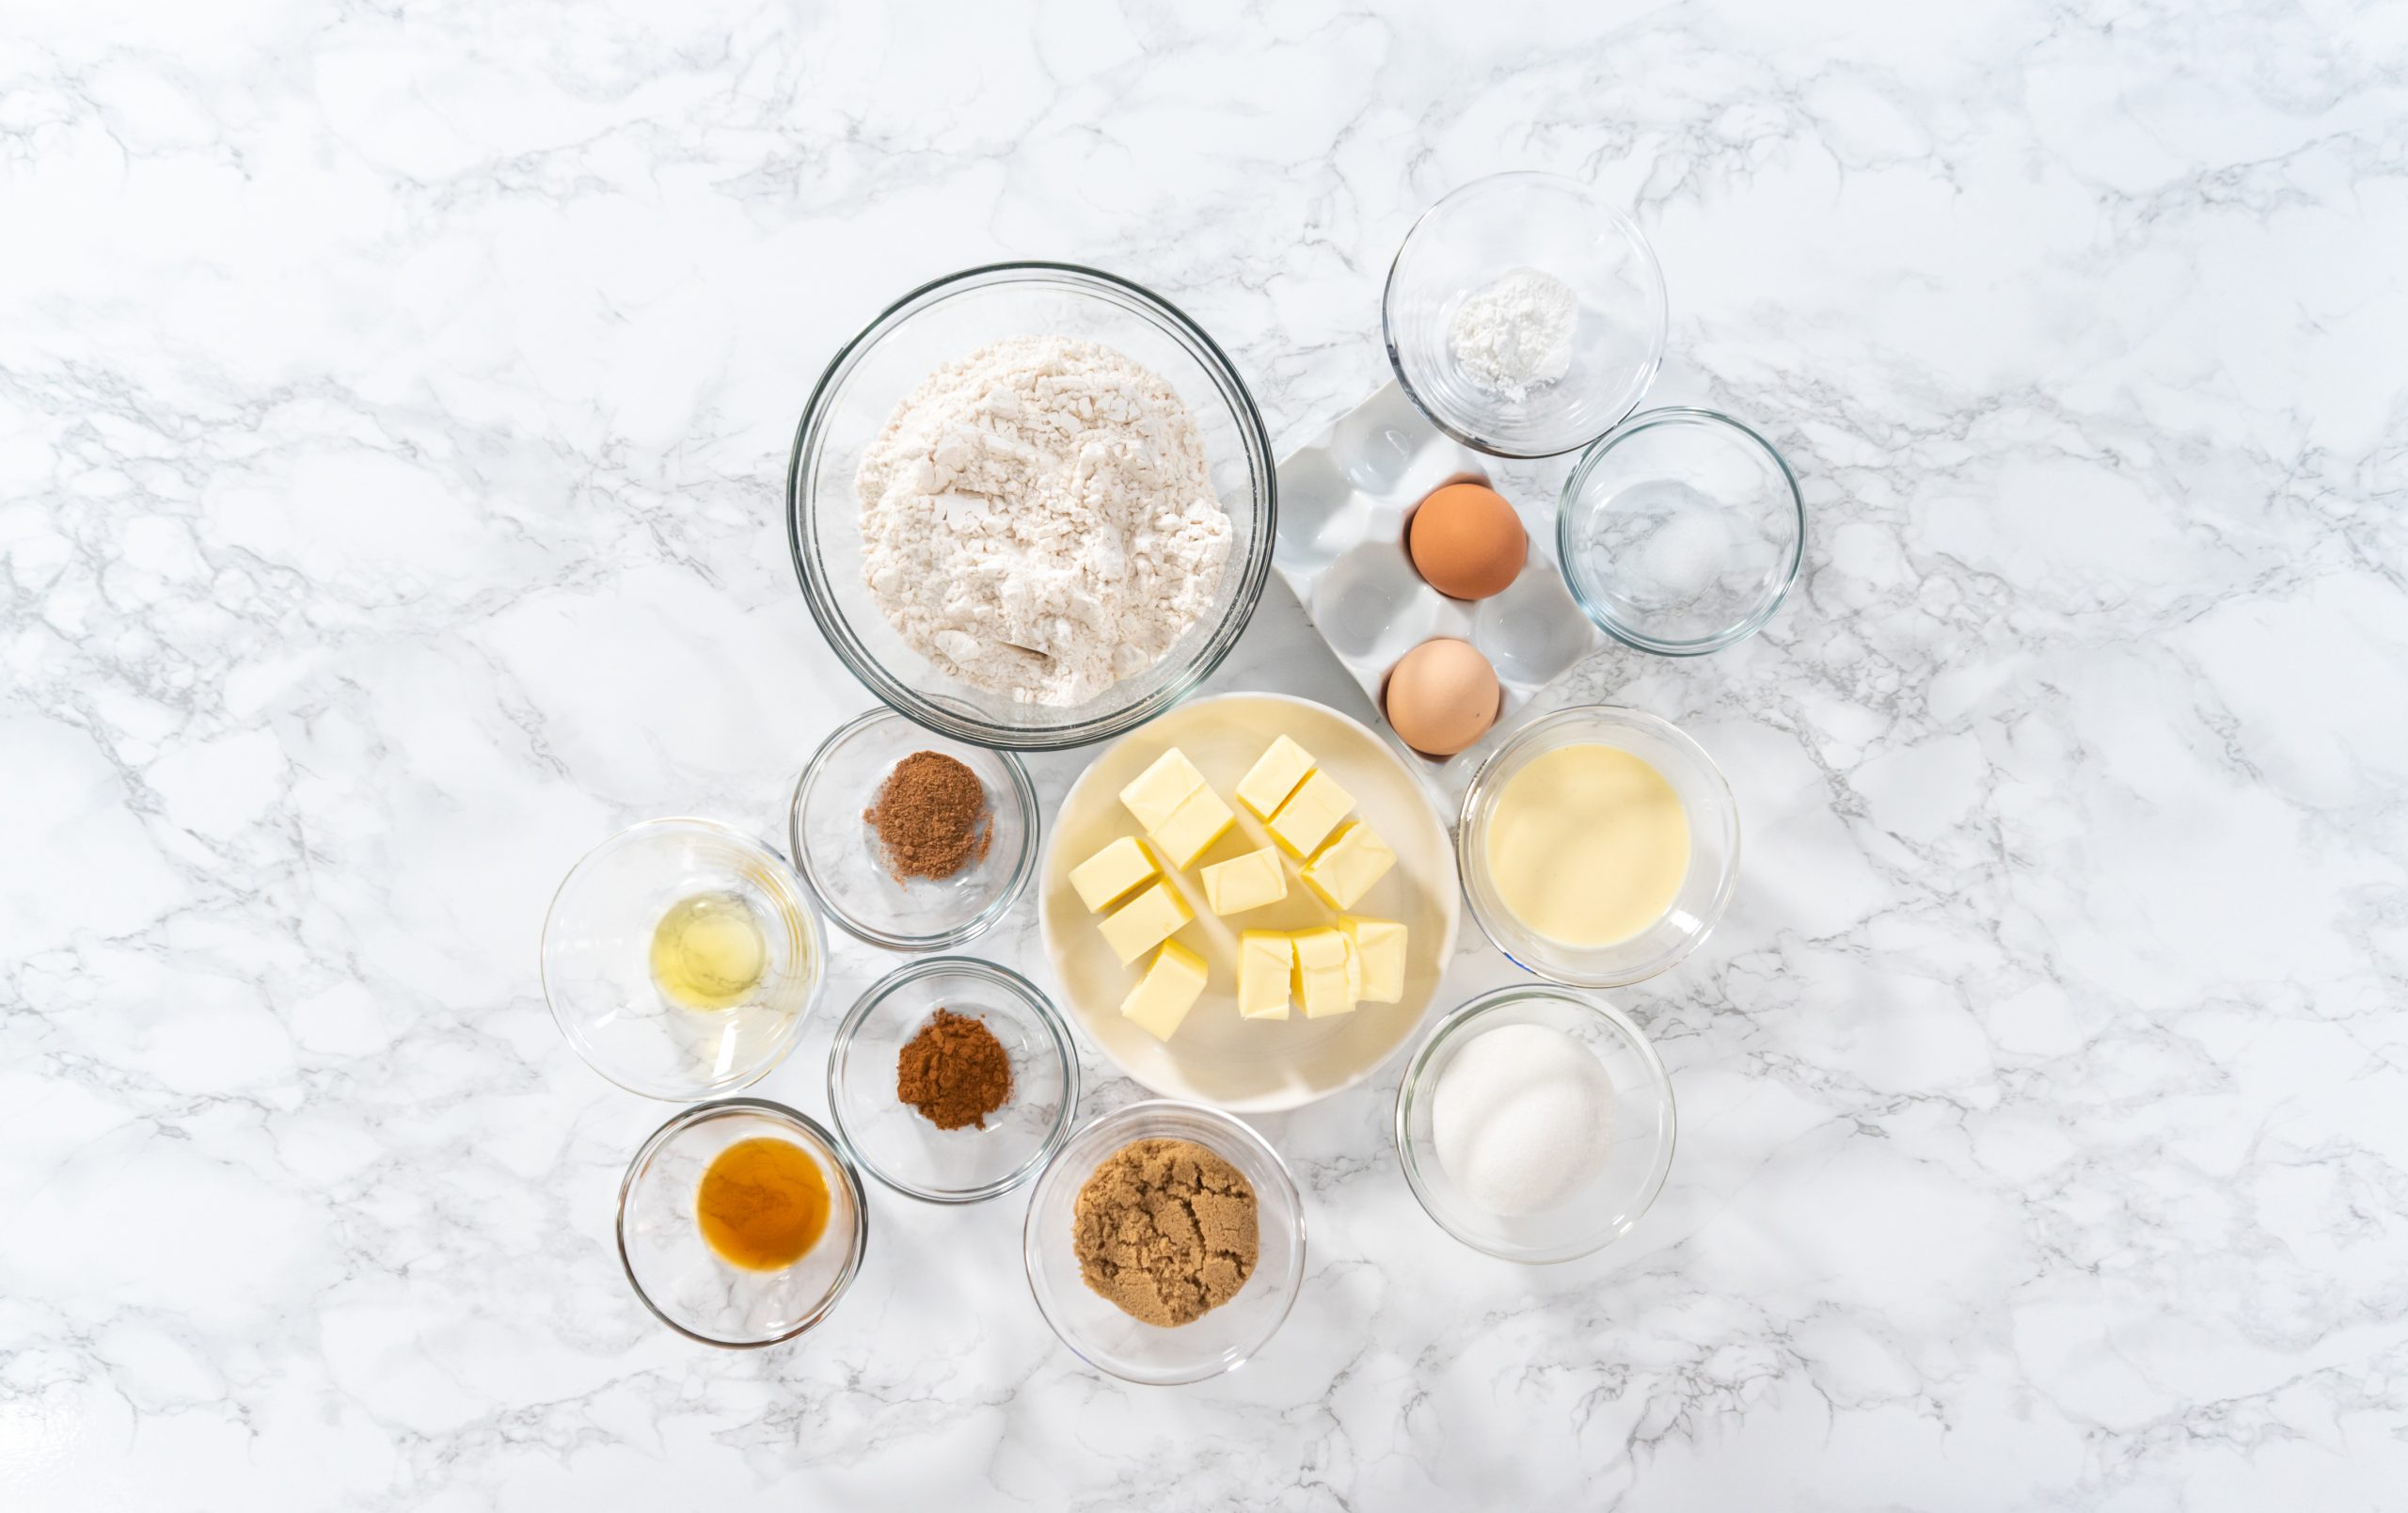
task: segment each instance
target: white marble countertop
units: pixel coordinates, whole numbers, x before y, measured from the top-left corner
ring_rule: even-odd
[[[0,1505],[12,1509],[1149,1507],[2348,1509],[2398,1506],[2408,1484],[2408,538],[2407,18],[2384,4],[1843,6],[1271,7],[1213,31],[1156,7],[336,6],[14,7],[0,52]],[[1730,772],[1749,836],[1736,905],[1699,958],[1620,998],[1657,1039],[1683,1111],[1670,1187],[1626,1242],[1583,1263],[1522,1270],[1455,1247],[1415,1206],[1386,1135],[1396,1075],[1260,1126],[1307,1184],[1311,1269],[1292,1320],[1255,1363],[1208,1386],[1149,1392],[1097,1377],[1051,1338],[1019,1274],[1017,1197],[955,1213],[876,1194],[870,1266],[829,1325],[790,1347],[720,1354],[657,1328],[624,1287],[609,1229],[622,1163],[668,1109],[605,1086],[557,1038],[534,976],[537,925],[562,868],[623,822],[696,811],[775,836],[788,784],[819,736],[868,702],[815,633],[786,564],[780,491],[794,417],[835,344],[911,283],[1005,256],[1087,261],[1163,289],[1228,346],[1284,448],[1381,382],[1377,286],[1410,217],[1451,185],[1511,166],[1574,172],[1633,202],[1669,270],[1672,358],[1662,388],[1758,422],[1794,459],[1813,521],[1805,581],[1764,636],[1691,664],[1608,652],[1558,691],[1679,720]],[[1215,686],[1288,688],[1362,707],[1276,584]],[[821,1109],[827,1018],[759,1091]],[[839,1009],[893,959],[844,944],[828,1002]],[[1035,966],[1030,905],[977,948]],[[1446,1002],[1512,970],[1468,944]],[[1092,1111],[1136,1096],[1089,1055]],[[1080,756],[1031,763],[1058,794]]]

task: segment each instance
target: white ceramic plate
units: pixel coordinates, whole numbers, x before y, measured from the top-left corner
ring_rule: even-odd
[[[1101,752],[1071,788],[1051,830],[1038,877],[1040,930],[1070,1018],[1118,1070],[1158,1093],[1240,1112],[1269,1112],[1302,1107],[1363,1080],[1413,1035],[1433,997],[1457,939],[1460,896],[1451,844],[1419,778],[1368,727],[1322,705],[1282,695],[1240,693],[1185,703]],[[1294,1008],[1287,1021],[1244,1021],[1236,1008],[1236,941],[1240,929],[1296,930],[1335,922],[1337,915],[1303,886],[1288,858],[1289,898],[1225,921],[1205,907],[1200,868],[1271,843],[1259,821],[1235,802],[1235,786],[1272,741],[1284,732],[1305,746],[1356,801],[1353,817],[1367,820],[1396,852],[1399,862],[1351,912],[1404,922],[1408,931],[1407,970],[1402,1002],[1362,1005],[1350,1014],[1308,1021]],[[1117,837],[1141,834],[1118,791],[1172,745],[1180,747],[1239,816],[1237,825],[1175,879],[1196,916],[1174,936],[1206,957],[1212,975],[1206,990],[1170,1042],[1161,1042],[1119,1014],[1119,1006],[1152,955],[1121,966],[1067,879],[1069,871]]]

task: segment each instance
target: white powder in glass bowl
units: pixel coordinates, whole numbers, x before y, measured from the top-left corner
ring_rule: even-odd
[[[1450,325],[1450,349],[1456,361],[1474,381],[1516,404],[1525,401],[1532,390],[1560,379],[1570,371],[1578,315],[1578,296],[1565,281],[1536,268],[1517,266],[1465,296]]]
[[[1232,528],[1212,487],[1201,437],[1193,414],[1167,382],[1112,347],[1074,339],[1021,337],[992,343],[938,369],[906,398],[864,454],[856,474],[865,584],[903,640],[945,674],[1022,703],[1075,705],[1153,665],[1212,604],[1231,545]]]
[[[1432,1105],[1432,1140],[1441,1167],[1472,1202],[1498,1216],[1523,1216],[1556,1206],[1590,1182],[1605,1167],[1612,1134],[1613,1092],[1610,1077],[1595,1055],[1570,1035],[1544,1025],[1507,1025],[1478,1035],[1455,1052],[1440,1075]]]

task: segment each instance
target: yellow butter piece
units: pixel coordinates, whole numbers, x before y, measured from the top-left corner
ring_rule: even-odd
[[[1101,921],[1099,929],[1123,965],[1127,965],[1189,921],[1193,913],[1182,898],[1165,882],[1159,881],[1139,893]]]
[[[1161,825],[1149,829],[1149,836],[1169,866],[1184,869],[1233,825],[1234,812],[1208,786],[1191,793]]]
[[[1164,942],[1142,979],[1122,1002],[1121,1013],[1161,1040],[1167,1040],[1176,1031],[1205,988],[1209,972],[1203,957],[1176,940]]]
[[[1304,781],[1267,822],[1271,834],[1280,845],[1300,859],[1311,856],[1354,804],[1351,795],[1324,771],[1316,771]]]
[[[1250,769],[1236,788],[1237,798],[1259,818],[1267,821],[1292,792],[1316,769],[1316,759],[1291,738],[1281,734]]]
[[[1245,1019],[1287,1019],[1290,1011],[1290,988],[1294,958],[1291,937],[1284,932],[1244,931],[1240,932],[1239,1012]]]
[[[1348,823],[1327,846],[1303,868],[1302,876],[1307,884],[1327,903],[1340,910],[1350,908],[1392,868],[1397,858],[1390,847],[1364,821]]]
[[[1178,747],[1167,750],[1120,792],[1120,799],[1145,831],[1153,832],[1168,821],[1182,803],[1207,786],[1201,773]]]
[[[1355,1003],[1350,992],[1346,964],[1350,948],[1344,935],[1338,930],[1326,927],[1296,933],[1292,938],[1296,960],[1293,989],[1307,1019],[1334,1016],[1353,1011]]]
[[[1349,938],[1359,964],[1361,982],[1358,997],[1366,1001],[1392,1003],[1401,1001],[1406,963],[1407,927],[1396,921],[1348,916],[1340,918],[1339,929]]]
[[[1275,848],[1267,847],[1207,867],[1199,873],[1210,907],[1215,915],[1225,916],[1283,900],[1287,893],[1284,869]]]
[[[1090,912],[1098,912],[1159,874],[1156,866],[1139,840],[1125,836],[1116,840],[1069,872],[1069,882]]]

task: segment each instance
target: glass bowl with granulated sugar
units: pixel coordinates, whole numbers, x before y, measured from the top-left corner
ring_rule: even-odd
[[[1113,738],[1156,716],[1194,691],[1236,644],[1268,580],[1275,536],[1275,473],[1267,430],[1244,381],[1220,347],[1185,312],[1142,286],[1096,269],[1022,262],[968,269],[911,291],[836,352],[798,423],[788,479],[789,542],[805,602],[837,656],[881,700],[927,729],[974,745],[1011,750],[1060,750]]]
[[[805,766],[790,804],[789,836],[796,870],[821,909],[839,928],[870,944],[899,952],[951,948],[978,936],[1008,911],[1029,883],[1038,854],[1039,815],[1033,784],[1015,756],[938,736],[882,708],[856,718],[831,736]]]

